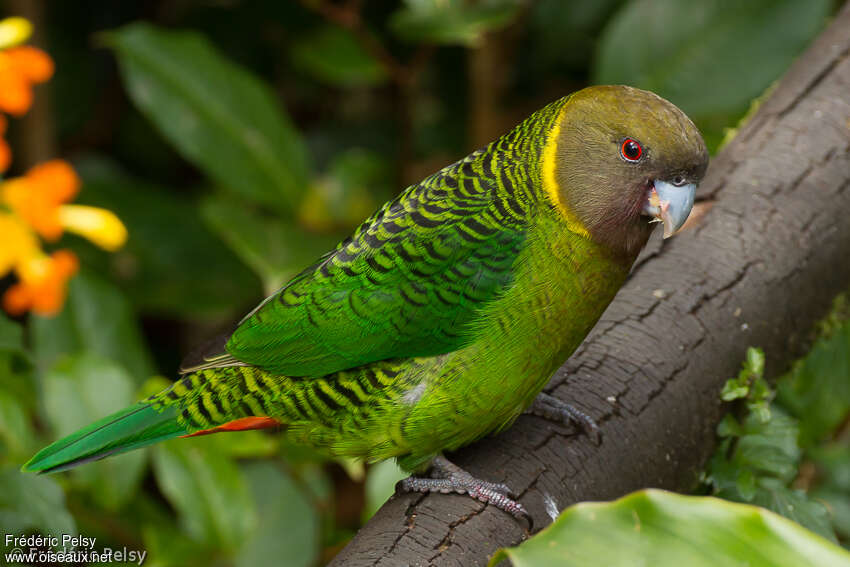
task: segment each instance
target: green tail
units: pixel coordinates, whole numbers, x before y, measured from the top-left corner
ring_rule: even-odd
[[[22,467],[22,471],[48,473],[66,470],[84,463],[143,447],[164,440],[186,434],[186,430],[177,420],[177,407],[155,408],[148,402],[140,402],[132,406],[105,417],[41,450]]]

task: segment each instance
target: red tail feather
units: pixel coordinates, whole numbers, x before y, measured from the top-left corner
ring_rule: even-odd
[[[180,437],[190,437],[210,434],[227,431],[239,431],[270,428],[278,426],[281,423],[275,419],[268,417],[262,417],[252,416],[237,419],[223,424],[210,429],[202,430],[189,434]]]

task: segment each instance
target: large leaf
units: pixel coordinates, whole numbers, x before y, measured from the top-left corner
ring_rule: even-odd
[[[143,341],[132,310],[124,295],[112,284],[89,272],[84,271],[70,281],[68,298],[62,312],[54,317],[33,317],[31,327],[33,350],[39,365],[44,371],[64,355],[91,352],[117,363],[129,372],[135,382],[139,384],[154,373],[152,359]]]
[[[244,543],[236,558],[236,566],[241,567],[280,564],[284,557],[287,567],[308,567],[316,563],[319,545],[319,521],[316,512],[300,487],[277,466],[269,462],[261,462],[245,467],[245,474],[251,486],[258,514],[257,528]]]
[[[201,211],[204,218],[210,227],[217,232],[238,256],[260,276],[267,294],[274,292],[291,277],[317,259],[321,253],[328,249],[329,245],[289,223],[251,210],[229,198],[222,196],[207,198],[203,203]]]
[[[102,159],[90,158],[75,163],[85,182],[79,201],[112,209],[128,227],[129,240],[122,250],[108,258],[117,279],[136,305],[150,311],[196,318],[219,319],[234,316],[233,309],[242,309],[260,294],[259,282],[229,249],[203,224],[196,203],[174,191],[130,177],[111,162]]]
[[[390,25],[395,33],[406,40],[447,44],[455,44],[472,46],[479,42],[483,33],[504,27],[516,16],[522,3],[520,0],[481,0],[477,2],[468,2],[464,0],[406,0],[403,7],[391,16]]]
[[[823,567],[847,567],[850,563],[850,553],[790,521],[761,508],[728,502],[710,497],[683,496],[657,490],[643,490],[609,503],[582,503],[569,508],[550,526],[518,547],[500,550],[490,562],[492,566],[509,557],[515,567],[588,567],[602,565],[610,567],[642,565],[657,567],[692,567],[743,566],[798,567],[804,565]]]
[[[724,127],[732,126],[747,110],[749,103],[777,79],[823,26],[833,4],[830,0],[753,0],[742,2],[735,0],[708,0],[701,2],[686,0],[632,0],[611,21],[602,36],[593,75],[596,83],[627,84],[651,90],[679,105],[701,127],[710,147],[716,147],[722,137]]]
[[[48,477],[22,473],[15,467],[0,468],[0,534],[22,535],[32,530],[48,535],[75,534],[76,528],[74,520],[65,507],[65,498],[62,490],[55,480]],[[5,538],[0,542],[0,546],[5,547]]]
[[[306,186],[308,171],[306,154],[298,135],[269,88],[252,74],[227,60],[201,35],[188,31],[168,31],[143,23],[136,23],[104,35],[105,41],[116,52],[125,84],[133,101],[180,152],[226,190],[285,211],[293,210]]]
[[[248,484],[238,466],[230,459],[218,452],[209,450],[202,442],[197,443],[192,439],[182,439],[164,443],[154,449],[154,468],[157,482],[162,492],[179,513],[181,524],[193,538],[210,546],[231,550],[237,550],[256,525],[255,507]]]
[[[70,434],[96,420],[131,404],[135,399],[135,385],[128,373],[118,365],[94,354],[84,354],[62,359],[45,376],[43,382],[46,417],[56,435],[60,437]],[[139,486],[144,469],[146,452],[134,451],[74,469],[71,473],[75,481],[85,487],[102,508],[113,510],[119,509],[132,498]]]

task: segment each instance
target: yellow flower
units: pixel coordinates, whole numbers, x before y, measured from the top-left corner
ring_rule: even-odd
[[[0,184],[0,244],[0,278],[13,269],[19,281],[7,290],[2,299],[3,309],[12,314],[21,314],[29,310],[45,315],[56,314],[64,302],[68,279],[78,270],[78,261],[74,254],[66,250],[58,250],[49,256],[42,251],[38,235],[47,240],[56,240],[66,231],[81,235],[102,248],[113,251],[121,247],[127,239],[127,229],[111,211],[91,206],[67,204],[79,191],[80,180],[70,165],[61,160],[53,160],[34,167],[21,177],[10,179]]]
[[[127,239],[127,229],[112,212],[96,207],[66,204],[78,193],[81,182],[71,166],[63,160],[53,160],[33,167],[22,177],[10,179],[0,185],[0,201],[48,241],[57,240],[65,230],[81,235],[102,248],[113,251],[121,247]]]
[[[32,35],[32,24],[24,18],[20,17],[10,17],[0,20],[0,49],[4,49],[18,45],[25,42]]]
[[[122,247],[127,238],[127,231],[125,227],[115,214],[108,210],[96,207],[80,205],[61,205],[58,210],[60,223],[65,230],[75,233],[89,240],[105,250],[114,251]]]
[[[19,219],[16,215],[0,212],[0,233],[3,237],[0,247],[0,278],[20,264],[27,258],[32,257],[41,252],[40,244],[36,236],[28,226]]]

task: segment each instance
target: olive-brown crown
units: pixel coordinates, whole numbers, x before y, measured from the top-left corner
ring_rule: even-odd
[[[652,228],[647,217],[640,215],[643,205],[654,180],[682,183],[699,183],[707,167],[708,153],[700,132],[690,119],[673,104],[651,92],[625,86],[593,86],[574,93],[564,105],[555,151],[555,178],[560,200],[583,226],[593,238],[610,246],[614,251],[634,255],[645,243]]]

